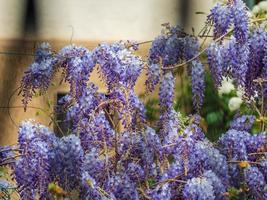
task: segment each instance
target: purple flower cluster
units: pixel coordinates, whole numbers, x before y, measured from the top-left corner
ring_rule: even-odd
[[[222,42],[218,45],[212,44],[207,51],[209,65],[215,81],[217,88],[220,84],[222,75],[230,76],[234,78],[235,81],[238,86],[245,87],[246,83],[246,78],[249,66],[250,47],[248,21],[248,16],[247,11],[245,5],[242,0],[235,0],[230,2],[226,5],[218,4],[212,9],[211,13],[208,17],[208,20],[214,23],[214,35],[216,39],[226,34],[231,24],[233,24],[234,28],[233,38],[227,43]]]
[[[36,199],[36,195],[39,194],[41,199],[45,199],[49,198],[49,194],[47,193],[47,189],[48,185],[51,180],[51,176],[49,170],[49,159],[51,155],[51,150],[53,146],[56,141],[55,135],[50,132],[47,128],[41,125],[33,123],[29,121],[26,121],[21,124],[19,131],[19,137],[18,139],[21,156],[16,162],[13,173],[18,185],[22,199]]]
[[[231,123],[230,128],[233,129],[241,131],[250,131],[256,119],[257,118],[253,115],[243,115],[241,116],[235,116],[234,120]]]
[[[151,47],[149,51],[148,61],[146,86],[147,90],[151,92],[159,82],[161,73],[160,64],[162,64],[162,69],[170,67],[180,63],[186,60],[188,60],[196,56],[199,50],[199,46],[197,38],[193,36],[185,34],[180,27],[172,27],[169,25],[165,25],[161,35],[155,38],[152,43]]]
[[[215,198],[214,192],[213,190],[212,183],[206,178],[202,177],[204,178],[196,177],[198,178],[193,178],[188,180],[185,186],[183,193],[183,199],[188,200],[198,199],[199,200],[207,200],[205,199],[214,200]]]
[[[229,4],[224,5],[220,3],[216,4],[211,10],[211,12],[208,17],[208,21],[213,23],[214,27],[214,37],[215,39],[225,35],[232,24],[234,25],[234,36],[238,42],[239,43],[245,43],[247,40],[249,35],[248,22],[248,16],[246,7],[243,1],[241,0],[234,0],[230,2],[227,3]]]
[[[83,148],[82,150],[80,139],[76,136],[71,134],[62,138],[56,143],[51,156],[50,161],[49,163],[51,167],[50,169],[50,173],[54,180],[55,181],[57,181],[60,187],[69,192],[78,187],[79,188],[81,173],[82,175],[82,165],[84,153]]]
[[[15,155],[13,149],[15,147],[9,146],[0,146],[0,166],[11,165],[12,165],[14,161],[14,157]]]
[[[231,12],[231,16],[229,17],[232,17],[234,26],[234,37],[236,38],[237,42],[242,44],[243,43],[247,42],[249,36],[248,19],[248,15],[245,3],[241,0],[233,0],[233,6],[232,4],[230,8]]]
[[[128,49],[126,45],[122,42],[118,42],[110,45],[106,44],[102,44],[97,47],[93,52],[93,56],[96,63],[99,64],[99,72],[101,76],[105,81],[109,90],[115,87],[122,86],[129,88],[133,88],[143,68],[143,61],[137,56],[133,54],[133,52]]]
[[[47,43],[43,43],[37,48],[36,53],[35,59],[34,61],[28,68],[25,72],[21,82],[20,90],[21,90],[23,98],[22,101],[25,111],[28,104],[28,103],[32,98],[38,91],[42,94],[47,90],[49,86],[53,76],[55,70],[55,66],[57,62],[51,50],[51,46]]]
[[[161,110],[159,123],[160,129],[160,133],[161,137],[165,137],[167,135],[176,135],[178,131],[179,124],[178,123],[177,114],[175,110],[173,108],[174,95],[175,79],[170,71],[164,75],[162,80],[161,83],[159,93],[159,102],[160,110]]]
[[[236,38],[231,39],[227,45],[227,48],[226,61],[228,61],[228,65],[230,69],[232,77],[233,77],[236,82],[239,86],[245,86],[247,70],[248,70],[249,47],[249,46],[248,42],[243,44],[239,42]]]
[[[193,103],[195,110],[199,110],[203,104],[204,98],[205,83],[204,82],[204,66],[198,61],[193,61],[192,64],[191,75],[192,83],[192,87]]]
[[[266,181],[263,174],[261,173],[257,167],[248,167],[248,168],[244,170],[244,172],[245,180],[250,190],[249,191],[250,194],[255,198],[262,199],[266,199],[267,197],[266,185]]]
[[[152,92],[155,88],[155,87],[160,81],[160,68],[159,64],[156,63],[154,64],[155,63],[148,65],[147,77],[146,82],[145,81],[147,91]]]
[[[229,161],[229,168],[230,184],[236,187],[241,187],[243,179],[243,171],[239,164],[241,162],[247,163],[249,165],[256,163],[263,163],[267,160],[261,152],[265,152],[267,147],[267,137],[265,133],[260,133],[256,135],[252,135],[245,131],[244,132],[245,128],[248,132],[251,126],[251,122],[246,121],[250,119],[254,120],[252,116],[241,116],[234,121],[231,125],[233,129],[228,130],[219,140],[219,147],[222,153],[226,156]],[[251,179],[254,175],[249,175],[254,172],[256,167],[247,168],[245,165],[245,170],[245,178],[249,188],[250,188],[249,193],[256,198],[257,198],[259,194],[253,193],[254,187],[251,182],[250,184]],[[266,171],[264,171],[265,167],[259,167],[259,173],[261,177],[257,177],[255,176],[255,180],[261,181],[262,179],[265,183],[264,176]],[[257,187],[262,187],[259,181]],[[235,129],[240,128],[240,130],[235,130]],[[264,191],[260,188],[261,192]]]
[[[221,85],[222,78],[224,73],[225,72],[227,67],[228,67],[224,61],[224,56],[226,52],[225,48],[222,46],[215,43],[212,43],[208,48],[206,52],[207,54],[208,62],[211,74],[214,81],[215,86],[218,87]]]
[[[72,45],[69,45],[60,50],[57,56],[57,57],[60,67],[62,67],[65,74],[66,75],[65,80],[69,82],[70,86],[70,94],[74,95],[73,97],[77,98],[81,96],[83,94],[83,90],[85,90],[87,85],[87,81],[89,80],[90,74],[93,70],[93,68],[95,65],[91,52],[85,48]]]
[[[211,9],[211,13],[209,14],[208,19],[209,21],[214,23],[214,38],[218,38],[223,35],[226,34],[232,22],[231,14],[230,9],[226,6],[218,3]]]
[[[174,97],[174,95],[175,79],[172,74],[173,73],[169,72],[164,75],[162,80],[161,82],[159,94],[159,104],[162,110],[168,110],[172,109],[173,105]]]
[[[249,39],[249,45],[250,43],[249,50],[250,48],[248,70],[246,76],[246,95],[250,97],[255,97],[253,96],[257,95],[261,96],[261,89],[259,85],[253,81],[260,77],[266,77],[263,73],[264,66],[265,48],[265,44],[267,41],[267,35],[266,31],[261,28],[257,28],[259,29],[254,30]]]

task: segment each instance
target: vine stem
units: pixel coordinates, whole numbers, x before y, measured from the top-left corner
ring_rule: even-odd
[[[45,109],[39,107],[31,106],[27,106],[27,108],[30,108],[40,110],[46,114],[50,119],[51,120],[53,121],[59,130],[63,137],[64,135],[64,133],[54,118],[47,113]],[[9,109],[24,108],[24,106],[1,106],[0,108],[6,109],[11,110]],[[11,116],[10,111],[9,112],[9,116],[11,120],[16,127],[18,127],[17,123],[14,120]]]
[[[266,154],[267,156],[267,152],[253,152],[255,153],[250,153],[247,155],[262,155]]]
[[[226,161],[229,163],[239,163],[244,162],[244,161],[240,160],[235,160],[237,161]],[[245,160],[245,161],[246,162],[250,164],[255,164],[259,165],[262,164],[258,162],[248,161]]]

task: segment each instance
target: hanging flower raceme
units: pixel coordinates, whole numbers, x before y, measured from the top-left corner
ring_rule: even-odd
[[[183,199],[188,200],[196,199],[203,200],[209,199],[210,200],[215,200],[214,190],[213,189],[212,182],[208,179],[204,177],[196,177],[198,178],[193,178],[188,180],[183,191]]]
[[[80,178],[82,174],[82,164],[84,156],[84,152],[81,146],[80,138],[72,134],[71,135],[63,137],[56,143],[52,153],[51,158],[49,163],[51,167],[50,169],[50,173],[54,181],[58,182],[59,186],[63,188],[65,191],[70,192],[75,189],[80,189]]]
[[[249,30],[248,26],[249,22],[247,10],[245,3],[241,0],[233,0],[230,4],[231,17],[233,18],[234,30],[234,37],[235,37],[237,42],[241,44],[243,44],[247,42],[249,35]]]
[[[70,94],[75,96],[72,96],[76,98],[80,97],[87,86],[87,82],[89,79],[90,75],[94,68],[95,64],[94,60],[90,51],[83,47],[79,47],[74,45],[69,45],[60,50],[57,56],[58,61],[60,66],[63,70],[65,75],[65,80],[69,82],[70,86]]]
[[[217,87],[221,86],[222,78],[227,66],[225,65],[224,58],[225,48],[222,46],[215,43],[212,43],[207,49],[206,53],[207,53],[209,68],[210,71],[216,87]]]
[[[192,83],[192,87],[193,103],[195,110],[199,110],[203,104],[204,98],[205,83],[204,82],[204,67],[201,62],[197,61],[193,61],[192,64],[191,75]]]
[[[175,79],[172,74],[173,73],[169,72],[164,75],[162,80],[161,82],[159,94],[159,104],[162,111],[164,110],[168,110],[172,109],[173,105],[174,97],[174,89]]]
[[[98,87],[92,83],[90,83],[79,98],[76,101],[70,105],[67,111],[67,118],[72,124],[72,131],[77,133],[81,132],[79,128],[81,127],[81,131],[85,130],[83,125],[90,120],[94,120],[95,117],[100,110],[97,110],[97,108],[104,99],[103,95],[99,94],[98,91]]]
[[[53,133],[47,128],[41,125],[34,123],[30,121],[26,121],[21,124],[19,131],[19,137],[18,139],[21,156],[16,162],[14,166],[14,171],[13,173],[17,183],[22,199],[36,199],[36,196],[39,195],[41,199],[49,199],[50,197],[49,193],[47,193],[48,185],[53,178],[50,173],[50,167],[49,162],[53,147],[56,143],[57,139]]]
[[[94,58],[96,62],[99,66],[98,70],[101,76],[105,82],[109,90],[115,87],[119,87],[121,85],[127,88],[133,88],[143,68],[143,61],[138,56],[134,55],[132,51],[128,48],[127,48],[126,44],[122,42],[117,42],[119,43],[114,43],[110,45],[106,44],[102,44],[97,47],[93,52]]]
[[[239,116],[237,115],[231,123],[230,128],[233,129],[237,130],[238,131],[250,131],[256,119],[257,118],[253,115],[245,115]]]
[[[115,136],[115,133],[110,124],[110,123],[106,117],[104,111],[101,111],[92,118],[91,119],[85,118],[80,122],[79,128],[81,144],[83,148],[84,151],[88,151],[93,148],[98,148],[102,149],[105,148],[110,147],[113,145],[113,141]]]
[[[249,36],[248,21],[248,16],[246,7],[243,1],[241,0],[232,0],[234,1],[230,1],[226,4],[219,3],[215,5],[216,6],[211,9],[211,13],[208,16],[208,21],[214,24],[214,37],[215,39],[220,38],[220,37],[225,35],[232,24],[234,25],[234,37],[236,38],[237,42],[243,44],[247,42]]]
[[[249,49],[249,47],[248,43],[242,44],[241,44],[234,38],[232,38],[227,45],[227,52],[226,56],[228,63],[229,68],[230,66],[230,72],[233,78],[237,85],[242,86],[240,87],[245,87],[247,70],[248,70]]]
[[[155,87],[160,81],[160,65],[156,63],[155,64],[151,64],[148,66],[147,73],[146,72],[147,78],[145,83],[146,87],[146,90],[150,92],[152,92],[155,88]]]
[[[20,92],[21,92],[23,97],[22,102],[24,106],[25,111],[28,104],[28,103],[37,92],[41,93],[39,94],[43,94],[45,93],[49,86],[55,71],[55,66],[57,62],[56,58],[51,50],[51,46],[47,43],[42,43],[37,49],[35,55],[35,59],[34,61],[28,68],[25,72],[23,77],[21,81]]]
[[[160,128],[160,135],[162,139],[167,135],[176,135],[178,131],[179,123],[176,112],[173,108],[174,94],[174,89],[175,79],[170,71],[162,77],[162,79],[159,92],[159,102],[160,110],[161,110],[159,122],[158,121]]]
[[[256,95],[260,98],[262,94],[260,85],[254,81],[259,78],[264,78],[263,70],[265,65],[264,66],[265,61],[264,57],[266,53],[265,52],[265,45],[267,41],[267,34],[265,30],[261,28],[257,28],[259,29],[254,30],[252,34],[249,39],[249,51],[250,49],[249,57],[249,61],[248,68],[246,76],[246,96],[251,97],[256,97]]]
[[[244,170],[244,172],[245,180],[249,188],[249,194],[251,195],[251,199],[253,197],[256,199],[266,199],[267,197],[266,184],[266,180],[264,179],[264,175],[261,173],[257,167],[248,167],[248,168]]]
[[[232,19],[230,10],[228,6],[220,3],[218,3],[211,9],[211,13],[208,16],[208,21],[212,22],[214,26],[214,39],[216,39],[227,33],[228,30],[232,22]]]
[[[14,147],[10,146],[0,146],[0,166],[1,166],[11,165],[12,166],[15,161],[14,157],[15,159]]]

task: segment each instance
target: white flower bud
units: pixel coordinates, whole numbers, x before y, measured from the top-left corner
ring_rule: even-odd
[[[229,101],[228,106],[230,110],[230,111],[234,111],[240,108],[240,107],[242,103],[242,99],[238,97],[232,97]]]
[[[224,76],[221,84],[221,86],[218,91],[219,93],[219,95],[225,94],[229,94],[229,93],[236,88],[234,86],[231,79],[229,78],[225,78]]]

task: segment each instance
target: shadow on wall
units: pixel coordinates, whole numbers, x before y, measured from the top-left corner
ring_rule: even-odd
[[[22,112],[23,108],[11,108],[16,105],[14,103],[18,104],[17,98],[18,89],[20,82],[20,75],[25,69],[27,65],[25,61],[28,60],[19,55],[4,55],[0,55],[1,65],[0,72],[2,79],[2,83],[0,87],[0,95],[1,93],[0,102],[0,135],[0,144],[11,143],[15,141],[16,134],[8,135],[6,129],[11,129],[17,132],[17,126],[16,122],[12,120],[12,116],[18,115]],[[31,47],[27,46],[26,38],[36,38],[38,29],[38,26],[35,5],[35,0],[28,0],[21,2],[22,9],[25,10],[24,19],[21,24],[18,24],[20,33],[16,33],[20,36],[16,41],[2,41],[1,47],[1,51],[6,52],[13,52],[28,53],[30,49],[34,50],[35,44]]]

